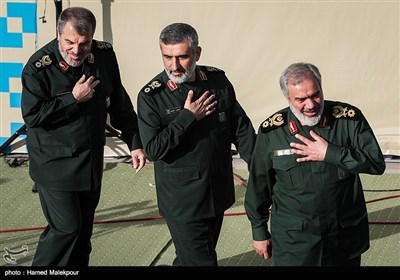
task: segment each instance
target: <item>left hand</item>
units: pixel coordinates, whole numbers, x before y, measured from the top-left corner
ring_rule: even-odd
[[[140,148],[132,151],[131,150],[132,164],[133,167],[136,171],[136,173],[140,171],[144,166],[146,162],[146,156],[143,150],[143,149]]]
[[[295,154],[302,156],[296,159],[297,162],[318,161],[324,161],[325,157],[328,146],[328,142],[314,131],[310,131],[310,134],[313,139],[313,141],[299,134],[297,134],[294,136],[305,144],[302,144],[291,142],[290,145],[293,149],[290,150]]]
[[[253,248],[257,254],[264,258],[266,260],[270,259],[272,256],[272,243],[270,239],[266,240],[260,241],[253,240]]]

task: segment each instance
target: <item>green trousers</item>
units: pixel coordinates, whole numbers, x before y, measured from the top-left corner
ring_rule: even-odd
[[[176,250],[176,257],[173,263],[174,266],[218,266],[217,255],[215,250],[222,226],[223,218],[223,214],[221,214],[216,217],[187,222],[177,222],[167,218],[166,221],[168,227]]]
[[[92,235],[95,210],[98,204],[100,197],[100,188],[95,190],[78,192],[49,190],[49,189],[37,184],[39,196],[43,213],[48,223],[47,227],[41,234],[33,261],[31,266],[61,266],[84,267],[89,266],[89,258],[91,251],[91,244],[90,240]]]

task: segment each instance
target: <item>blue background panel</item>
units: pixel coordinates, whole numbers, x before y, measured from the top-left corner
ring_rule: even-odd
[[[9,81],[10,78],[21,78],[21,74],[23,69],[23,63],[19,63],[15,62],[15,63],[4,62],[0,62],[0,92],[7,92],[7,94],[10,90]]]
[[[22,32],[25,33],[36,33],[37,31],[37,23],[36,19],[37,17],[36,8],[36,4],[34,3],[16,3],[11,2],[13,3],[7,3],[7,16],[10,17],[21,17],[22,19]]]
[[[21,93],[10,93],[10,98],[9,96],[10,104],[10,108],[21,108]]]
[[[9,33],[7,29],[7,18],[1,17],[0,18],[0,47],[18,48],[22,48],[23,44],[22,39],[22,33]]]
[[[2,13],[3,17],[0,17],[0,48],[11,48],[20,49],[24,47],[24,33],[37,33],[37,4],[35,0],[31,2],[6,2],[6,9],[5,13]],[[0,112],[0,114],[7,114],[7,110],[13,109],[14,110],[21,107],[21,93],[17,92],[10,92],[10,78],[15,78],[20,79],[23,67],[25,61],[9,61],[5,62],[6,57],[2,56],[0,63],[0,94],[9,94],[9,104],[3,103]],[[10,132],[0,136],[0,144],[2,144],[9,139],[9,136],[14,135],[16,131],[24,125],[18,119],[7,123],[0,124]],[[18,32],[10,32],[10,28],[9,24],[11,18],[21,18],[21,26],[15,26],[20,28]],[[25,138],[25,135],[20,135],[19,138]],[[14,25],[12,30],[16,30]]]

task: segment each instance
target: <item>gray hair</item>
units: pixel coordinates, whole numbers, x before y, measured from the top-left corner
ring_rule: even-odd
[[[314,64],[299,62],[301,63],[296,63],[292,64],[284,70],[280,77],[280,87],[285,97],[289,96],[288,90],[288,86],[289,80],[292,85],[296,85],[300,83],[304,80],[311,77],[316,79],[321,90],[322,88],[322,84],[321,75],[318,68]]]
[[[188,24],[184,23],[174,23],[167,26],[161,31],[159,39],[160,44],[162,43],[166,45],[171,45],[181,43],[186,40],[188,40],[190,49],[195,51],[198,46],[198,35],[196,31],[193,27]]]
[[[81,7],[71,7],[64,10],[60,15],[57,22],[57,30],[59,34],[62,34],[66,23],[69,22],[73,25],[72,26],[79,35],[86,36],[93,36],[95,32],[96,24],[96,20],[94,14],[89,10],[85,8]]]

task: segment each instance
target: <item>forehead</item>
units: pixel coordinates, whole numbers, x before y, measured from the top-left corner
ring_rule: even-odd
[[[64,27],[62,32],[60,35],[61,38],[65,40],[68,40],[73,42],[80,43],[84,42],[89,41],[93,38],[92,37],[91,35],[81,35],[78,33],[70,22],[67,22]]]
[[[293,97],[303,97],[315,94],[316,92],[320,91],[320,88],[315,78],[304,78],[306,79],[294,81],[293,79],[292,83],[289,79],[288,87],[289,95]]]
[[[319,88],[319,84],[316,77],[310,73],[308,74],[296,77],[290,77],[288,80],[288,88],[293,87],[306,87],[304,86],[310,87]]]
[[[163,54],[174,55],[174,56],[177,55],[188,54],[190,51],[189,43],[186,39],[185,41],[174,44],[165,44],[161,42],[160,45],[161,50]]]

